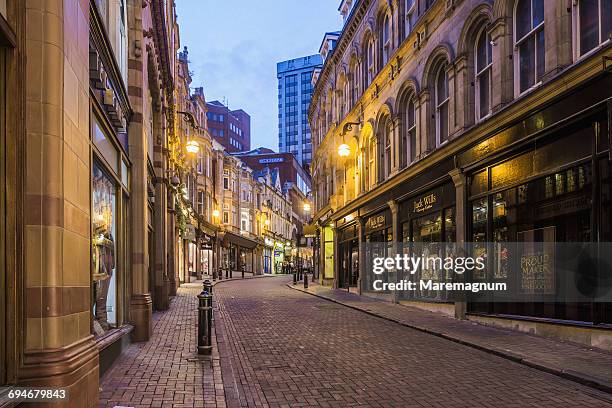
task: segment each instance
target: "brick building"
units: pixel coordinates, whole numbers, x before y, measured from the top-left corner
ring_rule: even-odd
[[[231,110],[219,101],[215,100],[207,103],[207,128],[211,136],[216,140],[229,152],[238,152],[250,150],[250,115],[241,109]]]

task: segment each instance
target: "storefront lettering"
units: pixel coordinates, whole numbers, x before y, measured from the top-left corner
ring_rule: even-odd
[[[524,293],[539,293],[543,294],[554,293],[554,274],[553,258],[550,253],[542,252],[524,254],[521,258],[521,288]]]
[[[438,197],[433,193],[430,194],[419,199],[413,202],[413,211],[416,213],[421,213],[434,207],[434,206],[438,201]]]
[[[386,224],[386,220],[385,216],[381,214],[381,215],[374,216],[369,218],[368,221],[368,226],[370,230],[375,229],[383,226]]]

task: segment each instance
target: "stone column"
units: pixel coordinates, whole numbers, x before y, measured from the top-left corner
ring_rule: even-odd
[[[492,59],[494,62],[492,65],[492,89],[491,96],[492,108],[494,112],[500,109],[507,103],[513,99],[514,93],[514,86],[513,82],[514,70],[512,35],[510,21],[506,18],[500,18],[493,22],[490,31],[490,35],[491,39],[495,45],[492,48]]]
[[[566,66],[572,63],[572,25],[571,8],[568,12],[568,5],[561,1],[549,1],[544,3],[544,22],[545,50],[545,69],[544,80],[548,79],[556,74]]]
[[[133,112],[132,118],[128,127],[129,141],[129,154],[132,165],[130,170],[131,178],[131,189],[130,193],[132,242],[131,246],[132,254],[131,258],[132,264],[132,291],[130,301],[130,320],[134,327],[131,338],[135,341],[147,341],[152,333],[152,301],[150,292],[148,268],[149,264],[148,231],[148,169],[147,164],[148,140],[145,127],[145,90],[147,86],[145,79],[148,71],[146,57],[148,51],[143,44],[142,7],[129,5],[129,39],[141,47],[129,47],[128,60],[128,84],[130,100],[132,104]]]
[[[176,240],[175,233],[176,229],[175,224],[174,210],[173,206],[174,200],[174,195],[169,192],[166,212],[167,226],[166,232],[167,240],[167,274],[169,278],[169,296],[176,296],[179,281],[177,264],[175,255],[176,253]]]
[[[420,145],[418,149],[419,154],[418,158],[422,158],[435,148],[435,120],[432,116],[434,111],[431,106],[431,95],[429,89],[423,89],[419,95],[419,107],[418,111],[419,117],[419,121],[417,127],[417,138]]]
[[[17,248],[17,255],[23,258],[23,274],[19,276],[16,295],[20,302],[16,351],[20,357],[15,377],[20,386],[61,387],[69,389],[71,407],[96,407],[98,402],[99,364],[98,349],[91,334],[92,311],[91,286],[91,161],[89,108],[89,53],[88,34],[89,2],[53,2],[19,2],[25,12],[26,35],[17,34],[20,50],[28,61],[23,67],[25,105],[20,101],[9,101],[15,108],[25,106],[23,129],[19,129],[19,137],[25,137],[23,161],[19,167],[25,171],[23,218],[23,246]]]
[[[167,187],[165,182],[156,183],[155,189],[154,220],[153,220],[155,232],[155,248],[150,248],[149,251],[154,251],[155,296],[154,297],[156,310],[167,310],[169,305],[170,281],[167,274],[167,255],[168,250],[166,229],[168,225],[167,212]],[[165,179],[168,157],[164,148],[167,129],[159,134],[154,135],[154,140],[158,140],[163,143],[154,145],[154,169],[157,177],[161,179]],[[157,122],[162,120],[161,114],[153,119]],[[160,122],[156,129],[163,129]]]
[[[357,229],[359,250],[358,269],[359,267],[358,286],[358,294],[361,295],[363,290],[362,283],[368,281],[363,279],[363,275],[365,267],[366,259],[365,255],[366,250],[365,245],[365,219],[362,217],[357,217],[356,221],[357,223]]]
[[[459,169],[454,169],[449,174],[452,179],[456,189],[456,245],[460,248],[465,244],[467,236],[467,186],[465,174]],[[466,319],[467,303],[464,299],[463,301],[455,301],[455,317],[459,319]],[[464,275],[459,275],[461,279],[465,279]]]
[[[386,257],[394,257],[398,252],[398,246],[397,244],[400,230],[399,215],[399,206],[395,200],[388,201],[388,205],[391,211],[392,225],[393,242],[391,252]],[[399,282],[400,278],[399,271],[395,270],[392,277],[390,275],[389,280],[391,282]],[[391,298],[394,303],[399,303],[399,292],[394,290]]]
[[[467,93],[472,92],[476,88],[471,86],[472,80],[468,80],[468,63],[466,55],[462,55],[456,58],[455,65],[454,85],[455,95],[453,99],[455,119],[453,128],[455,133],[463,131],[469,124],[473,123],[473,117],[471,120],[468,116],[470,112],[473,112],[468,102]]]

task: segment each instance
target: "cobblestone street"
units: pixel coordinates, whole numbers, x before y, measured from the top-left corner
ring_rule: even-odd
[[[197,356],[195,348],[197,322],[196,317],[197,300],[196,296],[202,289],[201,284],[187,284],[180,288],[168,311],[154,314],[154,334],[149,342],[132,344],[103,378],[100,385],[100,407],[128,406],[133,407],[226,407],[218,355],[214,349],[212,356]]]
[[[149,343],[131,345],[102,380],[100,407],[335,407],[358,406],[386,407],[612,407],[612,397],[608,394],[487,353],[288,288],[289,276],[276,278],[236,280],[218,285],[214,288],[216,346],[211,357],[197,357],[195,353],[196,295],[201,288],[199,283],[181,287],[168,312],[155,313],[155,333]]]
[[[229,340],[228,345],[220,343],[221,354],[226,346],[231,350],[231,367],[223,370],[229,406],[260,406],[283,407],[317,406],[322,407],[370,406],[375,407],[590,407],[612,406],[612,398],[607,394],[460,344],[427,334],[336,304],[287,288],[288,277],[231,282],[214,288],[219,306],[217,331]],[[236,378],[230,389],[226,376],[230,368]]]

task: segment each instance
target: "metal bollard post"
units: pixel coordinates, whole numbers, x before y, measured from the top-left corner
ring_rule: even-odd
[[[203,290],[204,292],[208,292],[212,297],[213,293],[213,286],[210,280],[206,279],[203,283]]]
[[[304,288],[307,289],[308,287],[308,275],[306,274],[304,274]]]
[[[293,283],[294,285],[297,284],[297,273],[294,272],[293,275]]]
[[[198,309],[198,342],[197,346],[198,350],[198,354],[204,354],[209,355],[212,351],[212,340],[211,336],[212,332],[212,296],[207,292],[203,291],[198,296],[198,300],[199,304]]]

